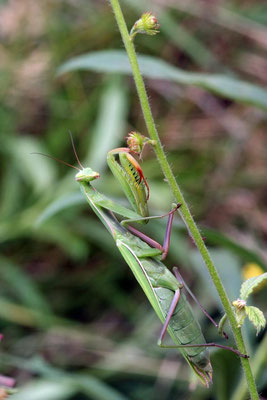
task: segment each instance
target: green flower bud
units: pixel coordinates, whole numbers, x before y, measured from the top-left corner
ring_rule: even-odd
[[[241,299],[237,299],[237,300],[232,302],[232,305],[239,310],[243,309],[246,305],[246,301],[245,301]]]
[[[136,21],[132,28],[130,34],[132,40],[136,34],[139,33],[143,34],[154,35],[156,34],[160,31],[158,30],[160,26],[157,19],[152,13],[149,12],[143,13],[140,19]]]
[[[144,146],[148,139],[143,135],[137,132],[131,131],[126,138],[128,147],[130,150],[130,151],[139,155],[140,155],[144,147]]]

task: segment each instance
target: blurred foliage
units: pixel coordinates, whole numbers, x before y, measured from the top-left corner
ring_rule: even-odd
[[[0,142],[1,172],[0,235],[1,239],[0,278],[0,331],[5,336],[1,344],[1,373],[15,377],[19,390],[13,399],[71,399],[136,400],[209,399],[228,400],[235,389],[235,400],[247,395],[239,390],[240,366],[236,356],[221,350],[211,350],[214,372],[214,386],[209,390],[194,386],[187,367],[177,351],[157,349],[156,343],[160,325],[104,228],[91,212],[80,195],[74,180],[74,171],[52,160],[30,153],[41,152],[76,164],[67,131],[72,131],[81,161],[102,173],[96,185],[105,194],[124,202],[122,194],[106,166],[106,151],[124,144],[124,138],[130,130],[146,132],[132,78],[123,74],[123,65],[116,60],[109,60],[107,50],[122,50],[121,40],[108,2],[100,0],[49,0],[45,2],[7,0],[0,3],[0,69]],[[239,295],[243,265],[255,264],[266,272],[267,251],[264,247],[267,235],[266,180],[266,105],[267,4],[259,1],[152,1],[122,0],[129,28],[144,10],[157,13],[162,32],[155,37],[136,36],[136,46],[139,53],[153,57],[145,76],[151,104],[168,157],[210,249],[231,300]],[[221,306],[200,259],[181,222],[177,218],[167,265],[179,265],[184,278],[202,303],[217,320],[221,314]],[[151,149],[146,149],[142,165],[151,187],[150,214],[168,212],[172,199]],[[97,59],[91,71],[75,71],[56,76],[60,67],[72,58],[105,50],[105,74]],[[267,398],[264,346],[260,352],[261,362],[256,367],[258,389]],[[243,329],[252,357],[260,344],[263,334],[256,338],[253,328],[246,324]],[[222,341],[199,310],[194,307],[208,341]],[[162,241],[165,221],[149,223],[147,233]],[[199,83],[199,78],[211,79],[220,75],[220,97],[213,95],[214,88]],[[265,288],[253,294],[253,303],[263,310]],[[175,73],[172,80],[158,74],[160,67],[169,65]],[[196,78],[181,86],[181,77]],[[242,81],[246,83],[246,92],[242,92]]]

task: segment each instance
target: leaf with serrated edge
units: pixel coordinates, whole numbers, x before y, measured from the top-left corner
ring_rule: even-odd
[[[244,282],[241,287],[240,294],[240,298],[244,300],[247,300],[248,297],[259,284],[265,280],[267,280],[267,272],[260,275],[249,279]]]
[[[260,331],[260,330],[264,328],[266,324],[266,321],[263,313],[259,308],[252,306],[246,306],[245,309],[247,315],[250,321],[252,322],[256,329],[256,334],[257,336]]]

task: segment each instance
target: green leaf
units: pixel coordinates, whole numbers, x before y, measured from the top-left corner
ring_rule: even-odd
[[[0,275],[1,279],[8,285],[10,291],[14,293],[17,299],[18,299],[25,305],[40,312],[51,313],[51,310],[49,304],[32,278],[22,268],[3,257],[0,257]]]
[[[220,319],[218,327],[218,332],[220,336],[223,336],[223,332],[225,324],[226,323],[228,319],[227,314],[224,314],[222,318]]]
[[[16,138],[16,145],[10,147],[10,152],[12,152],[16,166],[19,172],[28,183],[33,186],[34,190],[38,193],[42,193],[46,189],[55,181],[55,164],[50,160],[37,154],[31,154],[34,153],[46,153],[45,149],[41,145],[37,140],[32,137],[25,136]]]
[[[47,223],[40,226],[40,228],[36,232],[36,236],[42,241],[50,243],[55,243],[63,248],[65,252],[75,259],[78,260],[84,260],[88,255],[89,247],[88,249],[88,243],[74,231],[68,224],[64,223],[58,218],[56,222],[52,221],[47,221]]]
[[[39,216],[35,223],[35,226],[38,227],[43,224],[47,220],[52,217],[59,212],[63,210],[72,206],[85,203],[84,199],[81,193],[77,191],[73,193],[65,194],[54,201],[47,206],[42,212]]]
[[[188,72],[178,68],[158,58],[144,55],[138,55],[138,59],[141,71],[144,77],[152,79],[158,79],[171,81],[187,85],[191,85],[201,87],[207,90],[215,93],[223,97],[236,101],[256,106],[267,110],[267,90],[255,85],[226,75],[206,74]],[[84,55],[73,58],[68,61],[59,67],[57,75],[61,75],[67,72],[78,70],[86,70],[104,73],[119,73],[128,75],[132,75],[131,67],[125,52],[118,50],[108,50],[89,53]]]
[[[250,321],[252,322],[256,329],[256,334],[257,336],[260,331],[260,330],[264,328],[266,324],[266,320],[263,313],[259,308],[252,306],[246,306],[245,309],[245,311]]]
[[[66,373],[61,370],[54,367],[42,359],[37,357],[25,360],[21,358],[11,359],[11,364],[16,365],[21,369],[23,369],[43,375],[43,379],[36,379],[28,384],[20,388],[18,393],[14,399],[21,400],[50,400],[61,400],[70,398],[70,396],[81,392],[87,395],[89,399],[100,400],[127,400],[129,399],[107,383],[88,373],[81,374],[79,373]],[[9,354],[5,358],[6,360],[10,359]]]
[[[255,277],[253,277],[247,280],[242,284],[240,292],[240,298],[244,300],[247,300],[248,296],[254,291],[257,286],[265,280],[267,280],[267,272]]]
[[[87,374],[72,374],[74,375],[69,375],[69,379],[73,379],[73,384],[81,391],[86,394],[91,398],[97,400],[126,400],[129,398],[118,392],[116,389],[97,378],[91,375]],[[68,375],[65,376],[68,377]]]
[[[40,379],[32,382],[19,389],[18,393],[10,397],[14,400],[61,400],[65,399],[70,398],[71,395],[75,394],[76,388],[68,382],[64,381],[52,381]]]
[[[102,92],[97,120],[94,128],[90,134],[91,136],[90,146],[88,154],[84,163],[86,165],[93,165],[95,170],[101,173],[106,167],[106,156],[109,150],[119,146],[125,134],[127,114],[128,113],[127,86],[124,81],[126,79],[118,76],[108,77],[107,83]]]

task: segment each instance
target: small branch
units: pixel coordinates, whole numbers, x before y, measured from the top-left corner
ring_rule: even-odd
[[[162,147],[150,107],[143,79],[141,75],[134,46],[133,42],[130,37],[119,2],[119,0],[110,0],[111,5],[120,31],[125,48],[127,52],[132,69],[133,75],[147,128],[150,138],[155,141],[154,149],[159,163],[167,181],[172,191],[177,203],[183,203],[179,210],[181,216],[202,257],[205,264],[208,270],[219,295],[225,311],[229,320],[235,339],[239,352],[246,355],[246,350],[240,329],[238,328],[231,305],[217,271],[195,223],[181,191],[177,183]],[[257,400],[259,399],[255,383],[250,366],[249,359],[240,358],[243,367],[252,400]]]

